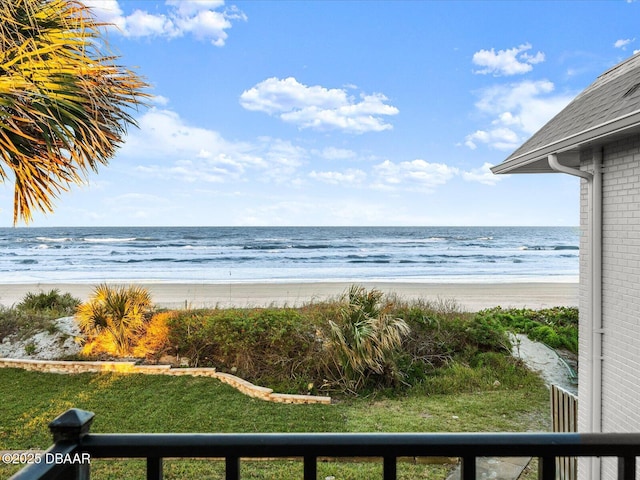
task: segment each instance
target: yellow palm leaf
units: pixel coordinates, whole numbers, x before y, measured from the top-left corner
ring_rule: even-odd
[[[12,172],[14,184],[14,224],[20,219],[28,222],[32,217],[33,210],[52,211],[52,199],[75,183],[82,183],[89,169],[95,170],[99,164],[106,164],[122,142],[128,126],[135,125],[130,109],[143,103],[148,95],[143,91],[148,85],[132,71],[116,64],[117,59],[102,46],[100,25],[85,6],[75,0],[7,0],[0,3],[0,163],[0,181],[8,180],[7,172]]]

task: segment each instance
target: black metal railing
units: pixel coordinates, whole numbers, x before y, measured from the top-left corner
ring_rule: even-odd
[[[304,480],[316,479],[318,457],[377,457],[382,459],[384,480],[396,479],[397,459],[401,457],[429,457],[433,456],[460,457],[463,480],[476,479],[476,458],[494,456],[539,457],[539,477],[544,480],[556,480],[556,458],[564,456],[601,456],[618,458],[618,479],[623,480],[636,480],[636,456],[640,456],[640,434],[516,433],[404,433],[388,434],[364,433],[238,434],[90,434],[89,430],[94,417],[93,413],[72,408],[58,417],[49,425],[54,437],[54,445],[41,455],[43,460],[28,466],[14,475],[10,480],[63,479],[89,480],[90,474],[90,460],[96,458],[147,458],[147,479],[158,480],[163,477],[163,458],[225,458],[226,479],[240,479],[240,458],[303,458]]]

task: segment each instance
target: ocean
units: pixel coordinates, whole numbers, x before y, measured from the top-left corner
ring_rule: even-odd
[[[575,227],[92,227],[40,228],[0,228],[0,283],[70,283],[123,282],[221,283],[345,281],[477,282],[551,281],[578,282],[579,229]]]

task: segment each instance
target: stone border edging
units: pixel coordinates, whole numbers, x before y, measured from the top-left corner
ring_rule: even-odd
[[[0,358],[0,368],[20,368],[24,370],[63,374],[112,372],[145,374],[150,375],[180,375],[199,376],[215,378],[222,382],[231,386],[247,396],[271,402],[295,404],[331,404],[331,397],[274,393],[272,389],[255,385],[243,379],[228,373],[217,372],[215,368],[200,367],[196,368],[174,368],[170,365],[139,365],[134,362],[69,361],[24,359]]]

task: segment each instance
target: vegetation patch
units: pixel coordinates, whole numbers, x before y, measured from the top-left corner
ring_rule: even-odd
[[[293,308],[226,309],[188,310],[177,312],[169,321],[169,351],[196,366],[209,366],[238,375],[252,382],[283,391],[303,393],[322,391],[360,395],[369,395],[375,392],[396,391],[425,384],[435,388],[444,369],[466,368],[482,370],[482,355],[492,353],[511,369],[523,372],[524,366],[510,356],[511,346],[504,325],[493,317],[464,312],[451,303],[406,302],[394,296],[386,296],[380,291],[353,286],[340,299]],[[467,383],[468,390],[482,382]]]
[[[20,302],[12,307],[0,307],[0,342],[6,337],[13,335],[21,339],[29,337],[41,331],[51,331],[55,329],[54,320],[62,317],[74,315],[76,309],[81,302],[68,293],[61,294],[57,288],[47,292],[27,293]]]
[[[513,332],[525,334],[532,340],[542,342],[555,349],[565,349],[575,354],[578,354],[578,309],[571,307],[559,307],[538,310],[524,309],[503,309],[498,307],[479,312],[478,316],[498,323]]]
[[[525,334],[552,347],[577,352],[578,314],[576,308],[559,308],[539,310],[495,308],[474,313],[462,311],[453,301],[439,302],[411,301],[354,285],[340,298],[330,301],[311,303],[298,308],[244,308],[156,311],[148,291],[138,287],[99,285],[85,304],[57,291],[27,295],[20,304],[0,312],[0,336],[55,328],[50,319],[74,312],[86,339],[83,355],[87,358],[137,358],[156,363],[163,355],[171,355],[176,363],[210,367],[239,376],[255,384],[266,386],[283,393],[323,393],[357,395],[399,394],[409,388],[433,395],[462,390],[469,392],[494,388],[494,384],[516,389],[522,383],[525,365],[512,357],[508,331]]]

